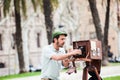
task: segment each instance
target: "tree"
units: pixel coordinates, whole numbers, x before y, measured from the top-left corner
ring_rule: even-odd
[[[23,52],[22,38],[21,25],[21,19],[20,6],[20,1],[22,5],[22,9],[24,13],[25,16],[26,10],[25,0],[15,0],[13,1],[14,7],[15,19],[16,33],[15,34],[16,38],[16,42],[18,55],[19,66],[20,72],[19,73],[27,72],[25,70],[25,66]],[[11,2],[11,0],[4,0],[4,5],[3,10],[5,17],[8,12],[9,14],[9,9]]]
[[[118,28],[117,26],[116,29],[118,36],[118,53],[120,57],[120,0],[115,1],[117,2],[117,19],[118,23],[117,21]]]
[[[23,47],[22,43],[23,44],[22,40],[21,21],[21,14],[20,10],[21,12],[21,8],[22,6],[22,11],[25,18],[26,16],[26,1],[24,0],[13,0],[14,7],[15,19],[16,33],[16,41],[18,56],[19,63],[20,73],[26,72],[25,67],[24,57],[23,52]],[[51,2],[52,1],[46,0],[45,1],[43,0],[44,3],[44,7],[45,21],[48,35],[49,43],[51,42],[52,38],[52,27],[50,26],[53,26],[52,18],[51,16],[52,12],[51,14],[53,8],[50,6],[52,5]],[[11,0],[4,0],[3,7],[4,16],[6,16],[7,13],[9,13],[10,6],[11,2]],[[42,1],[42,0],[31,0],[32,3],[35,11],[36,11],[37,6],[40,5],[41,7]],[[54,4],[57,4],[57,0],[52,0],[53,4],[53,5],[57,6]]]
[[[51,0],[42,0],[43,2],[43,7],[45,19],[46,30],[47,32],[48,44],[50,44],[52,40],[52,33],[53,27],[52,14],[52,7]]]
[[[106,63],[105,62],[109,60],[107,60],[108,58],[107,57],[108,57],[108,30],[109,30],[109,22],[110,22],[109,16],[111,16],[109,14],[110,13],[110,0],[107,0],[107,6],[106,6],[105,27],[104,27],[104,38],[103,38],[103,52],[104,52],[103,59],[104,61],[106,61],[103,63],[103,65],[106,65]],[[105,64],[104,63],[105,63]]]
[[[107,7],[106,12],[105,26],[104,29],[104,34],[102,34],[102,32],[100,20],[98,12],[96,5],[96,0],[88,0],[89,2],[90,7],[92,16],[93,17],[93,21],[94,23],[97,36],[97,39],[101,41],[102,42],[102,46],[103,58],[102,62],[104,62],[101,64],[106,65],[107,65],[107,61],[108,63],[107,59],[108,49],[107,51],[108,45],[108,34],[109,24],[109,20],[110,6],[110,0],[107,0],[107,5],[106,9]]]
[[[47,35],[48,43],[49,45],[52,41],[52,37],[53,25],[53,19],[52,21],[53,17],[52,13],[55,8],[56,10],[56,8],[58,5],[58,0],[31,0],[33,4],[34,9],[36,10],[36,9],[39,5],[43,11],[44,16],[45,20],[46,31]]]
[[[14,4],[15,18],[16,32],[16,42],[18,54],[19,63],[20,73],[26,72],[25,71],[24,67],[25,68],[24,58],[23,53],[23,47],[22,42],[23,44],[22,39],[22,35],[21,24],[21,20],[20,7],[20,0],[14,0]],[[23,1],[24,1],[25,0],[23,0]]]

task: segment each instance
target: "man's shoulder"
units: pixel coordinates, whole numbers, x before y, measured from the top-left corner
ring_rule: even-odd
[[[42,50],[49,50],[53,49],[53,44],[49,44],[49,45],[44,46]]]
[[[43,47],[43,50],[46,50],[50,48],[50,45],[47,45]]]

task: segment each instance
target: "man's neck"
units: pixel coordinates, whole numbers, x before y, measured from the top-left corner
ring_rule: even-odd
[[[54,48],[57,50],[59,50],[59,46],[57,44],[53,43]]]

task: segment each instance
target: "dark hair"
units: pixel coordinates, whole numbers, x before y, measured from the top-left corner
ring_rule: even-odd
[[[52,41],[54,44],[54,40],[55,38],[58,39],[60,35],[58,35],[54,37]]]

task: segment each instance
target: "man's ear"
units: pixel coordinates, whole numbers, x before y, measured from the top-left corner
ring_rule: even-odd
[[[57,39],[56,38],[52,39],[54,40],[55,43]]]
[[[54,38],[55,41],[57,41],[57,38]]]

